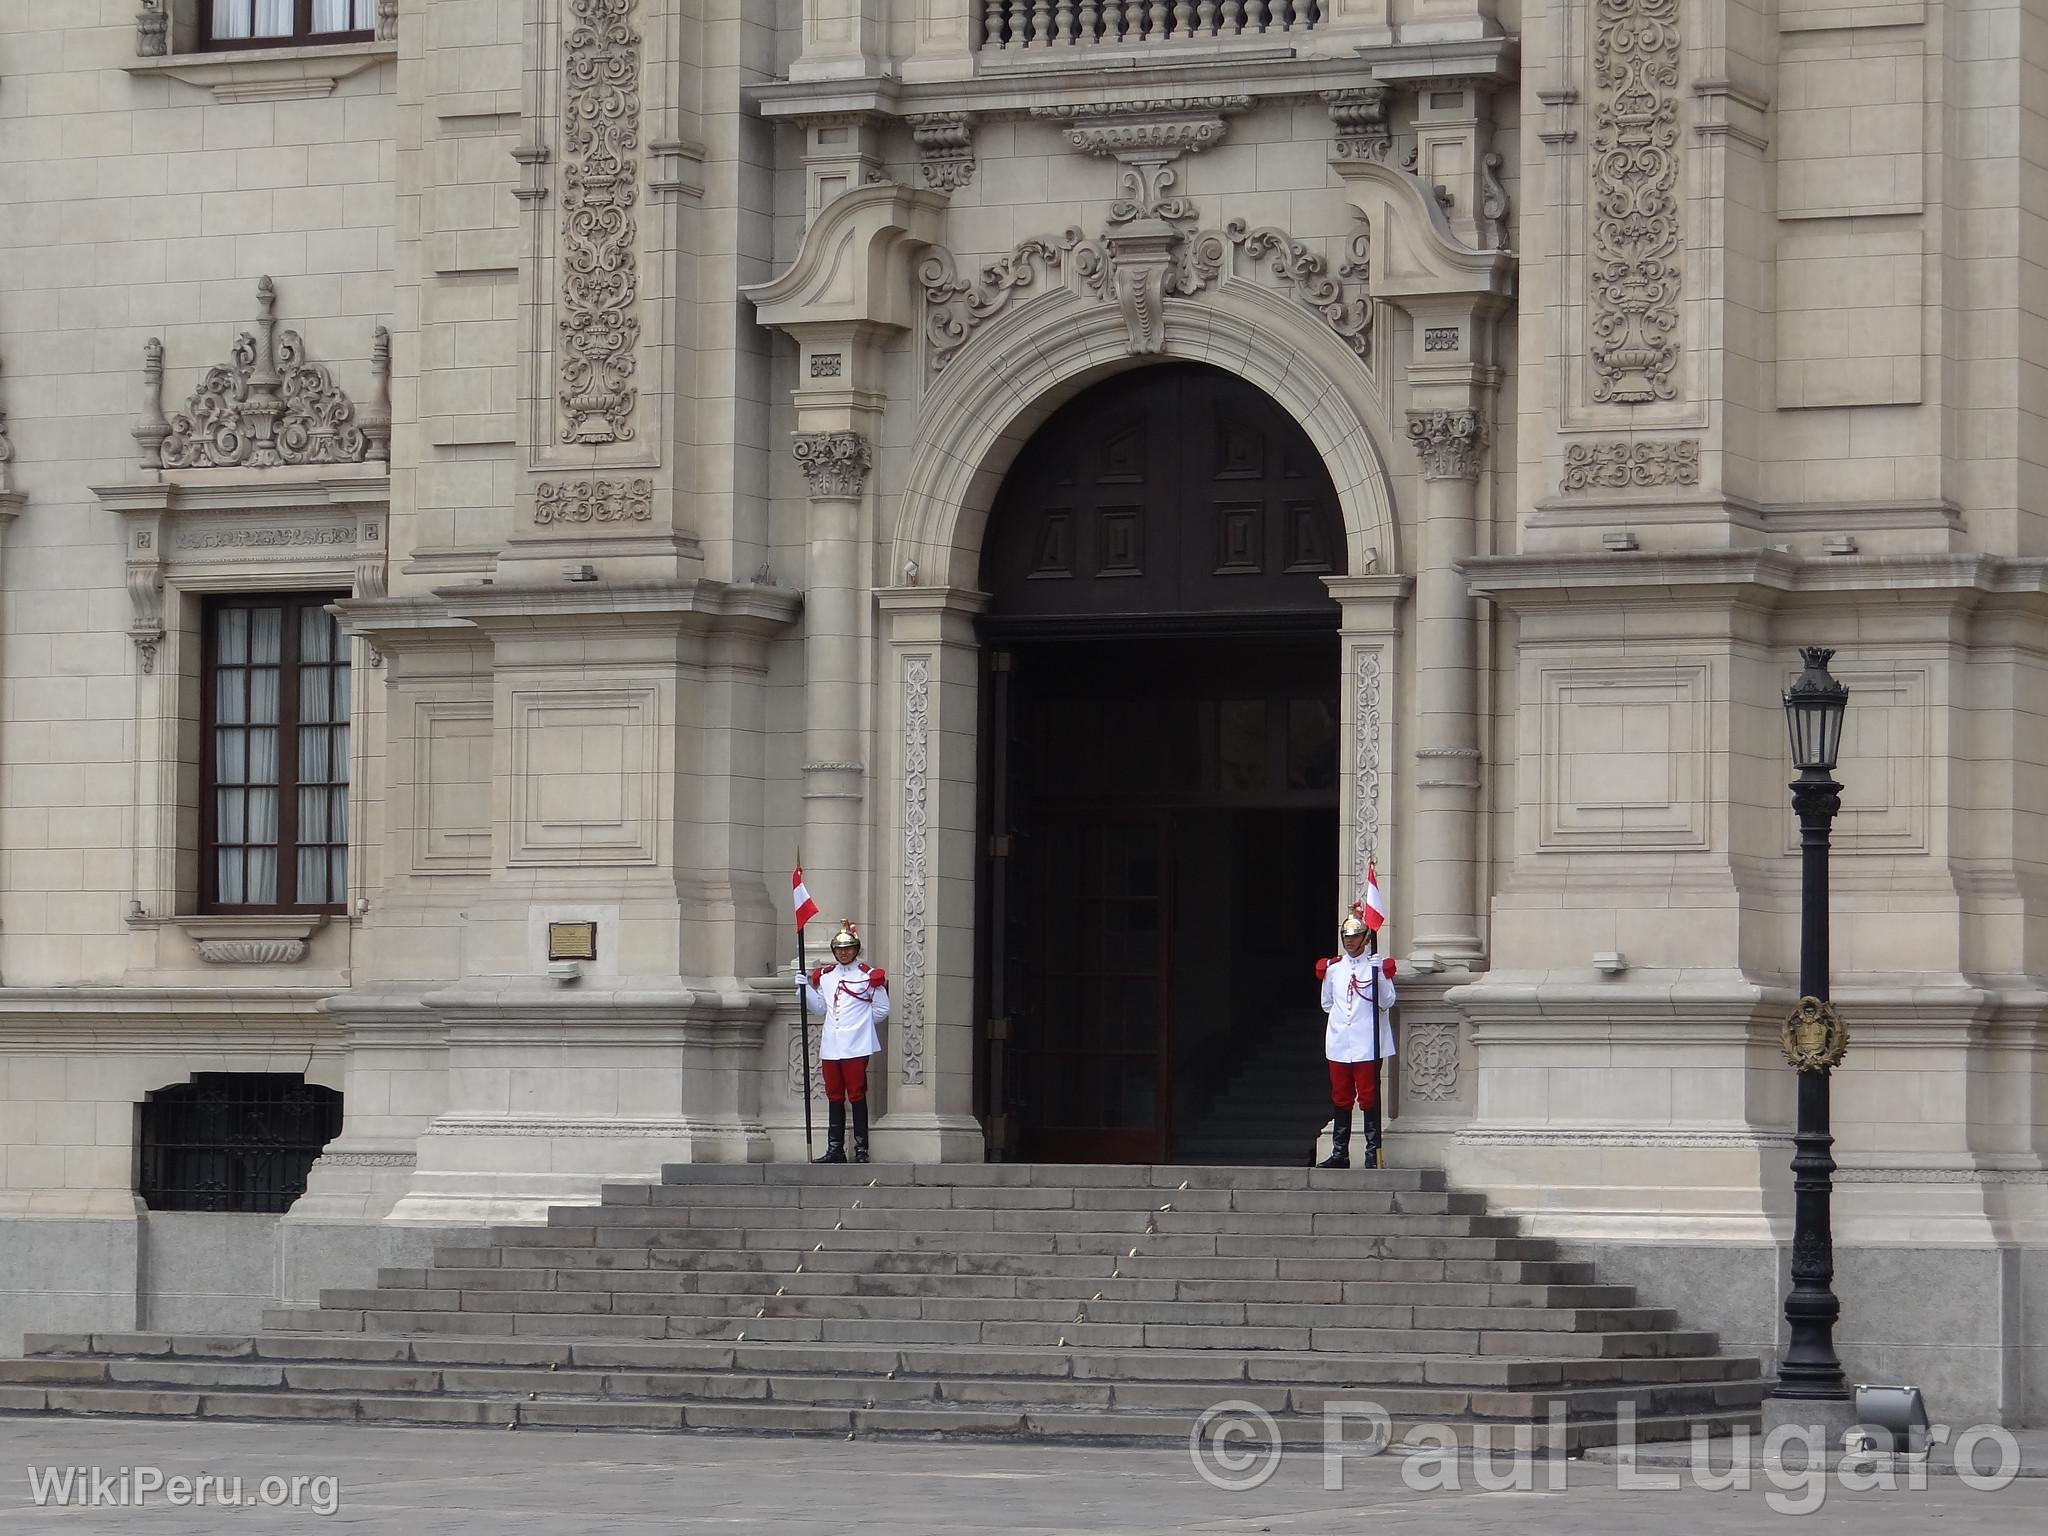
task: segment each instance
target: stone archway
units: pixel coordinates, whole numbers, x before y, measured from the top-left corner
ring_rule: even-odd
[[[1227,279],[1200,299],[1166,304],[1163,346],[1155,357],[1132,358],[1117,310],[1058,289],[1016,306],[989,325],[950,363],[924,402],[897,512],[888,565],[898,584],[877,590],[883,640],[877,778],[882,885],[897,939],[897,1049],[890,1064],[889,1156],[979,1157],[983,1130],[974,1112],[977,863],[975,814],[979,748],[979,567],[988,518],[1008,467],[1039,425],[1084,389],[1144,361],[1179,360],[1219,366],[1258,388],[1302,429],[1330,475],[1342,520],[1347,575],[1325,579],[1340,608],[1340,888],[1360,887],[1368,857],[1392,867],[1400,611],[1410,580],[1400,573],[1396,481],[1386,468],[1387,412],[1378,381],[1315,315],[1254,283]]]

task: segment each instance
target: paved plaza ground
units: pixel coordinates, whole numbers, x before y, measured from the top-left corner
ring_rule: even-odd
[[[1550,1491],[1546,1466],[1533,1468],[1534,1491],[1479,1489],[1469,1460],[1458,1467],[1459,1490],[1419,1491],[1394,1457],[1348,1462],[1342,1491],[1326,1490],[1318,1457],[1292,1457],[1258,1490],[1223,1492],[1200,1478],[1185,1451],[738,1438],[0,1419],[0,1535],[169,1536],[340,1530],[427,1536],[638,1536],[638,1532],[797,1533],[1001,1531],[1012,1535],[1205,1532],[1297,1536],[1336,1532],[1443,1532],[1460,1536],[1556,1532],[1714,1536],[1781,1524],[1794,1531],[1963,1535],[2048,1530],[2048,1438],[2024,1436],[2024,1474],[1999,1491],[1976,1490],[1954,1475],[1929,1475],[1920,1489],[1849,1491],[1837,1478],[1784,1490],[1759,1470],[1749,1492],[1623,1488],[1617,1467],[1592,1461],[1566,1464],[1563,1490]],[[239,1478],[252,1498],[264,1477],[333,1478],[333,1513],[291,1508],[173,1508],[159,1496],[143,1507],[37,1507],[29,1470],[69,1466]]]

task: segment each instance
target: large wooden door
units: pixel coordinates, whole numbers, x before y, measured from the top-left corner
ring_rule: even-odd
[[[982,565],[986,591],[982,796],[979,1088],[992,1156],[1068,1161],[1163,1161],[1191,1096],[1190,1069],[1241,1023],[1254,1028],[1313,955],[1296,956],[1277,971],[1235,961],[1234,948],[1265,957],[1299,944],[1301,901],[1234,908],[1232,890],[1208,891],[1234,867],[1254,816],[1294,833],[1335,825],[1337,609],[1321,579],[1344,568],[1335,491],[1305,435],[1262,393],[1220,370],[1173,363],[1120,375],[1069,402],[1032,438],[996,501]],[[1199,892],[1201,930],[1265,924],[1288,931],[1202,949],[1176,907],[1190,888]],[[1330,894],[1321,876],[1307,899],[1320,911]]]

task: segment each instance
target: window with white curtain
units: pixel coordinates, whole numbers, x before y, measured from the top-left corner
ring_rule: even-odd
[[[206,849],[205,906],[212,911],[340,910],[346,901],[349,794],[350,680],[346,644],[326,606],[334,595],[264,596],[217,597],[208,603],[205,656],[207,713],[203,753],[202,837]]]
[[[297,42],[325,41],[372,34],[375,23],[376,0],[206,0],[208,11],[207,42],[214,47],[282,46]]]

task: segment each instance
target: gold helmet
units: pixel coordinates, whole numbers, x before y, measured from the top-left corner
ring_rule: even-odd
[[[1364,907],[1362,901],[1354,901],[1340,928],[1340,937],[1349,937],[1366,935],[1370,931],[1364,915]]]
[[[854,921],[850,918],[842,921],[839,931],[832,938],[830,947],[835,950],[843,946],[851,946],[857,951],[862,947]]]

